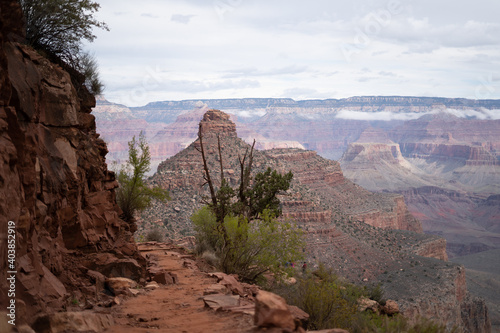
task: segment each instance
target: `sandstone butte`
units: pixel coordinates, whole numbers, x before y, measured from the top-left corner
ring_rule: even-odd
[[[102,290],[116,284],[132,280],[141,285],[162,272],[146,271],[146,260],[139,251],[132,237],[135,227],[120,220],[114,190],[117,186],[114,174],[107,169],[105,158],[108,151],[106,145],[96,132],[95,119],[91,112],[96,100],[83,88],[73,83],[67,71],[23,45],[22,14],[17,0],[0,1],[0,229],[0,308],[6,309],[11,297],[7,280],[7,231],[8,221],[14,221],[16,230],[16,324],[20,326],[40,320],[76,322],[84,324],[86,318],[70,312],[64,317],[64,310],[86,307],[98,309],[90,317],[96,319],[86,325],[109,325],[110,317],[98,312],[121,302],[120,298],[106,297]],[[408,231],[376,228],[380,226],[394,226],[418,231],[418,224],[408,222],[404,207],[391,197],[396,212],[358,211],[354,206],[347,212],[331,210],[328,204],[337,199],[329,187],[340,183],[345,190],[355,186],[342,180],[339,164],[319,160],[312,152],[277,150],[270,153],[276,168],[291,168],[293,161],[301,160],[301,169],[310,171],[301,174],[295,170],[300,183],[294,186],[310,185],[309,194],[296,190],[291,193],[298,196],[283,205],[293,207],[307,207],[310,211],[288,209],[289,214],[306,215],[306,228],[311,248],[307,254],[335,265],[346,277],[380,280],[380,276],[387,275],[389,297],[394,296],[404,314],[435,316],[446,323],[459,325],[472,332],[489,332],[488,314],[484,304],[467,293],[463,267],[435,259],[423,257],[417,254],[434,254],[435,238]],[[211,126],[232,134],[232,125],[226,121],[221,126],[215,121]],[[172,274],[163,273],[162,281],[176,280]],[[339,224],[331,223],[329,214],[343,222]],[[239,142],[235,135],[227,135],[225,139]],[[255,160],[264,167],[264,156]],[[372,226],[362,221],[369,222],[386,224]],[[324,173],[318,177],[313,168]]]

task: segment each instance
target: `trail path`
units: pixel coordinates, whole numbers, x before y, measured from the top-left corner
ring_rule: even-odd
[[[151,291],[143,292],[137,296],[126,299],[119,305],[113,307],[112,313],[114,317],[115,325],[105,331],[109,333],[136,332],[184,332],[188,333],[227,332],[248,332],[253,326],[253,318],[248,315],[219,311],[215,311],[205,306],[201,297],[208,286],[217,283],[217,280],[198,270],[196,266],[189,265],[189,256],[182,254],[182,251],[174,246],[165,244],[157,244],[155,245],[143,245],[139,247],[142,253],[158,263],[158,267],[165,270],[176,274],[179,280],[178,284],[166,285],[160,285],[160,288]]]

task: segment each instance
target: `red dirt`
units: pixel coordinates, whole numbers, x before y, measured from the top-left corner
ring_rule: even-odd
[[[141,252],[158,262],[158,267],[165,270],[176,274],[179,280],[178,284],[168,285],[160,285],[160,288],[146,292],[142,292],[138,296],[126,299],[120,305],[113,307],[113,314],[116,324],[104,332],[110,333],[137,332],[186,332],[190,333],[203,332],[248,332],[253,326],[253,318],[248,315],[225,312],[216,312],[204,306],[204,302],[201,298],[205,289],[210,285],[217,283],[216,278],[210,277],[196,268],[187,268],[182,265],[186,257],[174,248],[166,245],[156,245],[152,246],[139,246]]]

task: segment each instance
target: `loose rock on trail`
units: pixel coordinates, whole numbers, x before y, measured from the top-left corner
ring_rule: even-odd
[[[237,313],[229,311],[216,311],[205,305],[203,297],[212,290],[217,283],[217,277],[211,277],[206,273],[200,271],[192,256],[188,255],[181,249],[173,245],[161,243],[147,243],[138,245],[140,250],[154,266],[151,270],[165,271],[177,276],[177,283],[169,284],[158,284],[158,288],[153,284],[143,290],[136,296],[128,298],[112,308],[112,314],[114,318],[114,325],[105,331],[109,333],[137,332],[249,332],[253,326],[253,317],[250,312],[244,313]],[[222,295],[231,292],[224,287],[220,289]],[[245,303],[243,296],[240,305]]]

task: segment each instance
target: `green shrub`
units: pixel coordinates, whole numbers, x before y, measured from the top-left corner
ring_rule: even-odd
[[[372,313],[360,313],[352,324],[350,330],[353,333],[398,333],[402,332],[409,333],[456,333],[460,332],[457,328],[447,329],[446,325],[440,324],[423,317],[417,319],[416,323],[412,324],[402,315],[398,315],[391,317],[383,315],[379,315]]]
[[[169,199],[169,195],[167,191],[158,187],[148,187],[145,181],[145,175],[150,169],[150,156],[149,147],[142,132],[141,131],[138,142],[135,137],[128,143],[129,147],[129,156],[128,161],[125,166],[120,169],[117,176],[119,187],[116,191],[116,197],[117,203],[122,211],[121,218],[130,223],[134,218],[134,214],[150,206],[153,199],[164,201]]]
[[[459,332],[456,328],[447,331],[446,326],[425,318],[419,318],[416,323],[412,324],[402,315],[396,315],[391,317],[370,312],[358,312],[358,301],[360,297],[367,297],[384,304],[383,291],[381,285],[370,288],[358,286],[341,280],[328,268],[321,264],[318,269],[311,274],[297,277],[298,283],[291,286],[283,284],[276,284],[272,291],[284,297],[288,303],[299,307],[310,315],[307,329],[314,330],[341,328],[353,333],[398,333],[402,332],[415,333],[434,333]]]
[[[304,277],[298,277],[297,284],[290,286],[280,285],[273,291],[284,297],[288,303],[297,306],[302,309],[310,315],[309,321],[307,329],[312,330],[318,330],[330,328],[350,328],[352,321],[357,317],[357,301],[359,297],[366,294],[366,289],[341,281],[337,276],[333,274],[331,269],[327,269],[324,265],[320,264],[319,268],[311,274]]]
[[[293,223],[281,221],[274,218],[265,210],[259,220],[253,220],[250,224],[245,218],[226,215],[223,226],[226,237],[218,230],[221,226],[217,223],[215,215],[210,208],[204,207],[193,214],[192,218],[197,241],[197,253],[201,254],[207,251],[213,252],[217,258],[217,267],[227,274],[237,274],[243,281],[256,282],[265,272],[270,272],[279,277],[283,272],[280,265],[288,261],[299,261],[302,257],[302,250],[304,243],[301,230]]]
[[[94,32],[96,28],[109,30],[105,23],[99,21],[94,17],[100,7],[98,3],[88,0],[19,0],[25,19],[26,43],[54,62],[63,64],[83,76],[83,82],[69,70],[72,78],[85,85],[93,95],[102,93],[103,85],[99,78],[97,64],[94,57],[84,51],[84,40],[91,42],[96,38]]]

